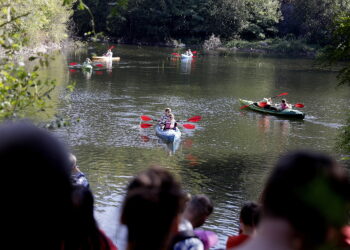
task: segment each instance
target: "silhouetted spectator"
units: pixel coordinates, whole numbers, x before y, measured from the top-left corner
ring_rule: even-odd
[[[340,233],[341,228],[346,224],[348,219],[350,191],[349,178],[345,169],[340,166],[331,158],[323,154],[314,152],[299,151],[287,154],[280,159],[269,177],[262,195],[263,216],[258,228],[257,234],[244,244],[239,249],[246,250],[261,249],[259,250],[284,249],[297,249],[306,250],[319,249],[322,247],[339,245],[339,241],[343,239]]]
[[[258,225],[260,219],[261,209],[260,205],[254,202],[246,202],[242,207],[240,213],[239,221],[240,223],[240,234],[236,236],[229,236],[227,241],[226,244],[226,248],[231,248],[239,246],[252,236],[255,232],[256,228]]]
[[[206,220],[213,211],[213,205],[210,199],[205,195],[195,195],[188,201],[183,213],[181,222],[179,226],[179,231],[173,240],[172,244],[174,250],[192,249],[195,250],[205,249],[203,243],[195,233],[193,229],[199,227],[204,224]],[[201,237],[205,237],[207,234],[200,232]]]
[[[157,167],[152,167],[136,176],[129,184],[127,193],[123,204],[121,220],[122,224],[126,225],[128,229],[128,250],[148,249],[153,250],[162,250],[168,248],[171,239],[177,231],[178,224],[180,217],[180,212],[183,206],[184,196],[180,185],[175,179],[167,170]]]
[[[69,154],[63,145],[47,131],[39,129],[28,123],[21,122],[17,123],[7,123],[0,126],[0,152],[2,179],[0,186],[2,191],[2,218],[1,222],[4,229],[2,235],[2,246],[7,246],[8,249],[80,249],[82,239],[76,239],[76,232],[82,230],[85,225],[78,223],[75,219],[75,211],[72,197],[73,191],[73,186],[70,179],[71,169],[69,162]],[[88,248],[92,249],[102,249],[100,248]]]

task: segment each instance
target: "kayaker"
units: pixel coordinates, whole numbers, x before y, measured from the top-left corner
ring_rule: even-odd
[[[90,58],[86,58],[86,59],[83,64],[83,67],[85,67],[89,65],[92,65],[92,60],[91,62]]]
[[[171,112],[168,117],[168,118],[165,123],[164,130],[169,129],[175,129],[177,124],[176,123],[174,116]]]
[[[193,52],[192,54],[191,49],[188,49],[186,52],[187,57],[188,56],[192,56],[191,57],[193,56]]]
[[[291,107],[291,105],[287,103],[286,99],[282,99],[281,101],[280,108],[281,110],[290,109]]]
[[[107,53],[105,54],[104,55],[104,56],[109,57],[113,58],[111,57],[113,57],[113,53],[111,49],[108,49]]]
[[[171,114],[171,110],[170,108],[166,108],[164,112],[164,113],[159,120],[159,124],[163,127],[161,128],[164,128],[164,126],[169,117],[170,112]]]
[[[277,108],[273,106],[273,103],[271,98],[264,98],[262,102],[259,103],[259,106],[264,108],[267,109],[276,110],[277,112]]]

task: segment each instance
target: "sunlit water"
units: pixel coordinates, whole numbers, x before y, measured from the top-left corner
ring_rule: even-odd
[[[311,60],[303,59],[270,58],[259,56],[239,55],[226,57],[210,56],[200,56],[191,61],[184,61],[167,57],[174,51],[167,48],[120,46],[113,53],[121,57],[121,61],[113,63],[112,68],[96,70],[90,74],[79,70],[70,72],[66,65],[71,62],[82,62],[92,53],[101,54],[106,51],[106,46],[91,46],[88,51],[70,52],[60,65],[56,63],[52,67],[65,67],[65,77],[59,76],[64,85],[70,82],[76,82],[76,88],[69,101],[63,101],[63,97],[57,101],[59,112],[74,118],[80,118],[80,123],[70,127],[56,130],[55,133],[65,141],[76,155],[81,169],[87,175],[96,200],[96,215],[100,225],[113,240],[117,240],[119,210],[121,206],[126,186],[132,176],[151,165],[160,165],[167,168],[181,179],[185,190],[192,194],[204,193],[214,201],[215,211],[203,228],[218,233],[220,241],[217,247],[224,247],[227,236],[238,232],[238,214],[243,201],[256,200],[259,196],[266,178],[280,154],[293,149],[309,148],[333,153],[338,128],[345,124],[344,114],[349,111],[350,93],[348,87],[336,88],[336,73],[316,70]],[[185,120],[198,114],[203,117],[193,130],[181,128],[182,134],[180,145],[167,145],[157,138],[153,126],[146,129],[140,129],[140,115],[147,115],[153,118],[160,117],[165,107],[171,107],[177,120]],[[291,103],[304,103],[305,120],[294,120],[265,115],[245,110],[240,110],[239,98],[254,100],[277,95],[288,91],[287,100]]]

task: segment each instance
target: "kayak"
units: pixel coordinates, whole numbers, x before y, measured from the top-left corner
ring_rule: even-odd
[[[255,111],[256,111],[269,114],[291,118],[304,119],[305,115],[306,114],[298,110],[293,109],[277,110],[271,110],[273,109],[259,107],[257,104],[252,101],[240,99],[239,100],[242,105],[250,105],[246,108],[249,108]]]
[[[109,60],[116,61],[120,61],[120,57],[114,57],[110,58],[112,57],[100,56],[93,56],[92,59],[94,61],[105,61]]]
[[[69,65],[68,67],[71,69],[78,69],[87,70],[89,71],[93,69],[93,66],[89,64],[87,65],[81,64],[78,64],[74,65]]]
[[[181,58],[184,59],[192,59],[193,56],[190,56],[185,54],[181,54]]]
[[[173,142],[180,139],[181,135],[181,131],[176,127],[176,129],[168,129],[164,130],[160,127],[162,126],[157,125],[156,128],[156,135],[162,139],[168,142]]]

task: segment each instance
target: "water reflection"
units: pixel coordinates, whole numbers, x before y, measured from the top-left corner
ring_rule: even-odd
[[[184,74],[190,74],[191,72],[191,68],[193,59],[191,58],[181,58],[181,73]]]

